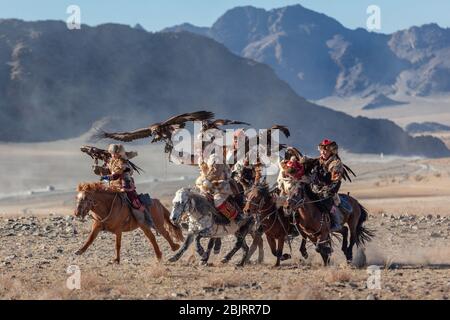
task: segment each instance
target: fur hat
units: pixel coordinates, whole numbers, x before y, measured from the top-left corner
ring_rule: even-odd
[[[120,144],[110,144],[108,148],[108,152],[111,154],[119,154],[122,158],[126,158],[126,154],[124,146]]]

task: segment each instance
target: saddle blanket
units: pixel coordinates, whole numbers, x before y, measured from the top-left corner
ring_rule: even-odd
[[[152,203],[152,200],[149,194],[139,194],[139,199],[142,204],[148,207],[150,207]]]
[[[340,206],[348,213],[352,213],[353,209],[351,204],[350,203],[350,199],[348,195],[340,194],[339,193],[340,201]]]

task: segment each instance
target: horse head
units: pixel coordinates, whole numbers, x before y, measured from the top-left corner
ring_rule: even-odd
[[[79,218],[83,220],[92,208],[96,205],[95,201],[92,197],[92,193],[85,191],[79,191],[76,197],[76,207],[74,213],[75,217]]]
[[[304,201],[304,197],[302,187],[298,186],[293,189],[292,189],[288,195],[286,200],[283,205],[283,209],[285,213],[290,213],[295,210],[296,210],[301,206]]]
[[[270,195],[269,189],[267,183],[263,182],[265,183],[260,183],[256,184],[251,188],[247,194],[247,199],[243,210],[247,214],[254,214],[259,212],[268,202]]]
[[[181,218],[185,212],[190,211],[193,206],[194,200],[192,197],[192,191],[188,188],[182,188],[177,191],[172,201],[173,206],[170,215],[170,220],[175,224],[179,223]]]

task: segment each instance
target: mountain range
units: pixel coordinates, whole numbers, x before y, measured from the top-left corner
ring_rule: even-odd
[[[353,30],[347,28],[333,18],[298,5],[293,5],[268,11],[250,6],[232,8],[220,17],[211,27],[198,27],[188,23],[164,29],[163,32],[176,32],[187,31],[209,37],[223,44],[235,54],[267,64],[300,95],[315,100],[330,96],[360,96],[402,94],[414,96],[426,96],[450,93],[450,29],[441,28],[436,24],[429,24],[389,34],[370,32],[361,28]]]
[[[191,33],[150,33],[142,29],[116,24],[107,24],[91,27],[83,24],[81,30],[68,30],[64,22],[54,21],[27,22],[13,19],[2,19],[0,25],[0,140],[10,142],[44,141],[71,138],[82,134],[91,128],[94,122],[107,117],[115,118],[119,123],[114,130],[133,129],[161,120],[178,113],[205,109],[215,112],[217,116],[250,122],[256,128],[267,128],[275,123],[290,126],[292,133],[290,142],[306,152],[315,152],[317,143],[326,137],[336,139],[342,148],[355,152],[432,156],[446,156],[450,153],[441,140],[431,137],[412,137],[391,121],[355,117],[313,104],[300,96],[267,65],[233,54],[223,45],[209,38]]]

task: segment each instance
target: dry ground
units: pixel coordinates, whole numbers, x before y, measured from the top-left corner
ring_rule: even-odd
[[[450,249],[448,245],[450,234],[450,159],[429,160],[342,154],[343,159],[359,174],[354,182],[344,184],[342,190],[355,196],[371,213],[367,226],[375,231],[376,236],[366,249],[367,263],[381,267],[381,289],[367,289],[368,274],[366,268],[348,268],[336,242],[331,267],[324,268],[313,246],[309,244],[310,259],[300,261],[298,240],[293,242],[293,259],[282,263],[280,268],[272,268],[274,259],[266,248],[265,264],[261,265],[252,264],[240,269],[233,267],[241,253],[228,266],[218,263],[232,243],[232,238],[227,239],[220,255],[211,257],[211,266],[201,267],[196,254],[190,251],[176,265],[165,262],[171,253],[164,239],[157,237],[166,259],[160,264],[155,261],[153,251],[142,233],[138,231],[124,235],[121,266],[110,263],[114,256],[114,237],[108,233],[102,234],[84,256],[78,257],[73,254],[86,239],[90,223],[82,223],[69,217],[74,207],[74,188],[77,181],[95,179],[89,172],[90,161],[62,142],[35,146],[23,145],[0,145],[0,163],[13,168],[10,176],[4,174],[0,200],[0,299],[211,299],[447,299],[450,295]],[[195,174],[195,168],[184,171],[176,167],[165,168],[157,159],[160,149],[139,147],[145,161],[139,162],[148,172],[138,189],[161,199],[168,208],[175,189],[192,183],[190,175]],[[81,289],[73,291],[66,289],[67,269],[71,265],[78,265],[81,271]],[[15,190],[31,189],[41,190],[47,183],[57,186],[54,192],[41,192],[5,197],[5,185]],[[24,164],[30,163],[30,156],[35,160],[22,172],[23,176],[16,176]],[[29,147],[37,149],[29,153]]]
[[[293,259],[282,263],[281,268],[273,268],[274,257],[269,254],[266,246],[266,256],[264,265],[251,264],[241,269],[234,266],[240,254],[228,265],[220,265],[219,258],[225,253],[224,248],[219,256],[212,256],[211,265],[201,267],[195,253],[189,250],[180,262],[173,264],[166,262],[156,263],[151,247],[139,230],[125,235],[122,250],[122,262],[119,266],[110,262],[114,256],[114,237],[106,233],[102,234],[84,256],[79,257],[72,254],[86,238],[90,223],[82,223],[71,218],[54,216],[47,217],[5,218],[0,223],[0,237],[2,245],[0,251],[0,297],[4,299],[216,299],[447,299],[450,295],[450,249],[448,245],[450,234],[450,218],[445,217],[393,216],[384,214],[371,216],[367,226],[375,230],[377,236],[366,250],[367,263],[378,265],[381,269],[381,289],[367,289],[368,272],[365,268],[359,269],[347,266],[336,243],[332,267],[322,267],[320,258],[309,244],[310,259],[306,260],[300,259],[298,252],[298,240],[293,243]],[[81,271],[81,289],[73,291],[66,288],[68,265],[78,265]],[[165,255],[165,262],[171,251],[164,239],[157,237]],[[229,249],[232,241],[228,239],[225,243],[225,249]],[[354,261],[358,263],[363,260],[358,257]]]

